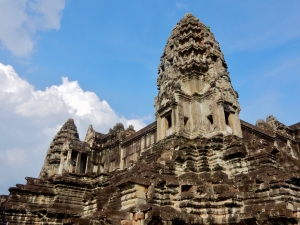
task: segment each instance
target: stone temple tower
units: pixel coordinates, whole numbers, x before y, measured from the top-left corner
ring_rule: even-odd
[[[239,119],[240,108],[237,94],[232,87],[224,58],[218,44],[210,30],[191,14],[186,14],[173,30],[164,50],[159,67],[158,86],[158,94],[155,99],[156,121],[136,132],[131,125],[126,130],[123,124],[118,123],[105,134],[96,131],[90,126],[84,141],[80,141],[76,126],[73,119],[69,119],[56,134],[46,154],[45,162],[38,179],[26,176],[26,184],[17,184],[9,189],[10,195],[0,195],[0,224],[21,225],[33,224],[38,225],[184,225],[200,225],[204,224],[235,225],[291,225],[300,224],[300,122],[290,126],[285,125],[272,116],[267,117],[266,121],[259,119],[255,126]]]
[[[190,13],[185,15],[183,19],[179,21],[173,30],[168,40],[163,53],[159,67],[157,83],[159,92],[155,100],[157,127],[157,140],[160,140],[167,136],[174,134],[179,134],[191,138],[201,135],[208,137],[218,133],[223,133],[224,135],[233,134],[242,138],[242,134],[239,116],[240,108],[238,101],[238,94],[232,87],[225,60],[218,43],[208,28]]]

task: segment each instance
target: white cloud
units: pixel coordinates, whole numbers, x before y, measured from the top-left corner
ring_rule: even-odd
[[[137,131],[145,126],[144,120],[149,118],[135,119],[128,119],[122,116],[118,116],[105,100],[100,100],[98,96],[92,92],[82,90],[77,81],[70,81],[64,76],[62,80],[62,84],[49,87],[44,90],[37,90],[25,80],[19,77],[12,66],[0,64],[0,113],[1,117],[0,130],[1,135],[0,162],[0,194],[5,192],[5,188],[13,185],[17,182],[21,182],[25,176],[31,176],[36,177],[40,170],[47,150],[53,138],[60,127],[66,122],[68,118],[73,118],[80,134],[81,140],[84,138],[89,124],[92,124],[95,130],[103,133],[107,133],[109,128],[114,126],[118,122],[122,122],[126,128],[132,123]]]
[[[0,39],[2,46],[10,51],[17,56],[25,56],[33,50],[34,46],[34,39],[35,35],[38,30],[43,30],[60,29],[60,22],[63,10],[65,6],[65,0],[20,0],[16,1],[8,0],[0,0]]]
[[[188,9],[188,5],[180,2],[176,2],[176,8],[181,9],[183,9],[187,10]]]
[[[0,158],[0,160],[4,162],[7,166],[14,168],[18,165],[25,163],[28,159],[26,158],[28,157],[24,149],[20,148],[16,148],[14,149],[8,149],[1,153]]]

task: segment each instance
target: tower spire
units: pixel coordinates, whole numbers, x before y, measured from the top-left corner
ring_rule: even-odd
[[[221,132],[225,134],[234,134],[241,137],[241,129],[238,115],[240,108],[238,101],[238,95],[231,85],[229,74],[227,70],[227,65],[218,43],[215,39],[213,34],[206,26],[190,13],[188,13],[181,19],[172,31],[163,52],[158,70],[158,76],[157,83],[159,92],[155,100],[156,116],[158,127],[158,140],[163,138],[168,135],[178,133],[191,138],[201,135],[211,135],[217,132]]]
[[[60,167],[61,156],[61,152],[63,144],[66,140],[71,140],[80,141],[76,125],[75,124],[73,119],[68,119],[67,121],[61,128],[57,133],[50,145],[49,149],[48,149],[44,164],[40,173],[39,178],[41,178],[53,175],[58,173],[59,165]]]

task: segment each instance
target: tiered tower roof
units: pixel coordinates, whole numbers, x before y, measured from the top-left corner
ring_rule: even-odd
[[[57,168],[59,166],[60,162],[62,147],[66,140],[80,142],[78,131],[73,119],[68,119],[67,121],[61,128],[55,136],[49,147],[45,160],[44,165],[40,173],[39,177],[43,177],[48,175],[49,171],[53,170],[53,168]]]

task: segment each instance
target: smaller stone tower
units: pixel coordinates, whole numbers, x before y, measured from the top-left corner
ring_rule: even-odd
[[[195,17],[189,13],[175,26],[168,40],[163,53],[159,67],[157,83],[159,92],[155,100],[157,127],[157,140],[160,140],[167,136],[174,134],[179,134],[189,138],[194,138],[200,135],[209,136],[219,133],[236,135],[240,137],[242,136],[240,121],[239,117],[240,107],[238,101],[238,94],[232,87],[226,63],[218,44],[210,30]]]
[[[73,119],[69,119],[61,128],[56,135],[51,143],[46,156],[44,164],[40,173],[39,178],[42,178],[49,177],[53,175],[61,173],[61,160],[63,157],[62,151],[64,143],[67,141],[73,141],[80,142],[79,137],[76,126]]]

